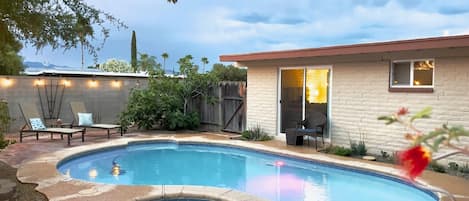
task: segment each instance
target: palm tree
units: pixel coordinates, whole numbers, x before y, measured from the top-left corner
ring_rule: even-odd
[[[79,38],[81,47],[81,69],[83,72],[84,68],[84,50],[85,46],[88,47],[89,43],[86,43],[86,37],[88,36],[92,36],[93,34],[93,29],[89,20],[89,19],[86,18],[80,15],[77,16],[77,21],[74,28],[79,34]]]
[[[166,60],[169,56],[168,53],[165,52],[161,55],[163,59],[163,70],[166,70],[165,65]],[[174,66],[173,68],[173,72],[172,72],[174,75]]]
[[[201,61],[203,65],[203,73],[205,73],[205,65],[209,63],[208,59],[206,57],[202,57],[201,60]]]

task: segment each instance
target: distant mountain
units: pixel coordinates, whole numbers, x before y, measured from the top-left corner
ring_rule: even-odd
[[[25,68],[42,68],[47,69],[57,67],[69,67],[67,66],[60,66],[53,64],[45,64],[41,62],[31,61],[26,61],[22,63],[27,67]]]
[[[77,67],[73,67],[62,65],[50,64],[46,64],[41,62],[33,61],[25,61],[23,63],[25,67],[25,71],[34,72],[45,70],[59,70],[72,71],[81,70],[81,68]],[[95,71],[94,69],[91,71]]]

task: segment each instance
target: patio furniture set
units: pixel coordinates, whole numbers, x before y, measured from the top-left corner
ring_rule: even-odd
[[[111,134],[111,130],[116,130],[115,134],[120,132],[121,137],[123,134],[123,130],[121,125],[113,124],[94,124],[92,118],[92,113],[88,113],[83,102],[74,102],[70,103],[72,110],[74,119],[72,123],[64,123],[58,122],[52,127],[45,127],[42,117],[38,111],[36,104],[31,102],[27,103],[25,102],[19,104],[20,109],[25,122],[25,125],[21,128],[20,133],[20,142],[22,142],[24,137],[35,135],[37,141],[39,138],[39,134],[44,133],[51,134],[52,139],[54,134],[60,134],[62,140],[64,135],[68,136],[67,137],[67,145],[70,145],[70,141],[74,133],[75,134],[81,134],[81,139],[83,143],[85,139],[86,128],[91,128],[102,129],[107,130],[107,136],[109,140]],[[24,133],[32,133],[34,134],[24,136]]]
[[[304,138],[305,136],[314,138],[315,144],[315,148],[318,149],[317,142],[317,138],[320,137],[322,141],[324,147],[324,131],[327,121],[327,117],[323,113],[317,112],[312,112],[302,121],[298,122],[296,128],[290,128],[286,129],[286,143],[289,145],[303,145]],[[308,143],[309,145],[309,138]]]

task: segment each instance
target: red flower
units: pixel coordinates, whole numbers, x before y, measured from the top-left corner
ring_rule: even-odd
[[[402,107],[400,108],[399,109],[397,113],[397,115],[402,116],[402,115],[406,115],[408,112],[408,108]]]
[[[422,146],[418,145],[418,146],[413,147],[404,151],[399,154],[399,162],[402,166],[403,169],[410,180],[412,181],[423,172],[431,160],[431,154],[429,150]]]

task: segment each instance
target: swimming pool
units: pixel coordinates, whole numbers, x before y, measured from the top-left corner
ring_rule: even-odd
[[[133,143],[125,146],[83,154],[66,159],[58,164],[58,170],[62,173],[76,179],[100,183],[134,185],[189,185],[210,186],[235,189],[267,199],[277,201],[299,201],[306,200],[323,201],[370,201],[374,200],[387,201],[433,201],[438,200],[432,193],[419,189],[399,180],[390,177],[357,170],[280,156],[246,149],[217,145],[165,142],[152,142],[150,143]]]

